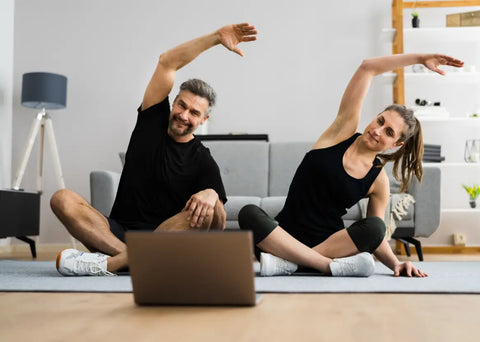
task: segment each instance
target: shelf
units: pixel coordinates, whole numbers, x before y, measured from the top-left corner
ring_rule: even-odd
[[[443,44],[451,42],[478,42],[478,38],[480,35],[480,27],[445,27],[441,28],[418,28],[416,29],[412,28],[404,29],[404,39],[427,39],[428,42],[434,43],[438,42]]]
[[[427,122],[440,122],[438,123],[444,122],[465,123],[470,125],[471,124],[480,124],[480,118],[468,117],[452,117],[440,118],[425,116],[426,117],[417,116],[417,117],[422,123]]]
[[[480,163],[476,163],[456,162],[443,162],[439,163],[429,162],[423,162],[423,166],[434,167],[460,167],[464,168],[465,167],[476,168],[480,168]]]
[[[443,213],[462,213],[462,214],[466,213],[470,214],[476,214],[474,215],[480,214],[480,209],[476,208],[474,209],[470,208],[462,209],[453,208],[453,209],[448,208],[440,210]]]
[[[480,27],[442,27],[438,28],[408,28],[404,29],[404,39],[425,39],[430,43],[437,43],[439,42],[443,44],[450,42],[458,43],[459,42],[478,42],[478,38],[480,35]],[[381,32],[382,39],[388,42],[392,42],[395,37],[396,30],[392,28],[384,28]]]
[[[416,73],[410,72],[404,72],[405,81],[436,81],[449,81],[445,84],[451,84],[452,82],[461,83],[478,83],[480,80],[480,72],[447,72],[445,76],[440,75],[433,72],[430,71],[426,72],[420,72]],[[394,82],[397,74],[390,72],[382,74],[382,77],[387,81]]]

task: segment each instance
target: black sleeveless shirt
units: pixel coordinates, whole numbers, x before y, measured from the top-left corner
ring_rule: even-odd
[[[343,157],[346,150],[361,134],[356,132],[352,137],[331,147],[310,150],[305,156],[297,170],[290,186],[284,207],[276,218],[280,226],[300,241],[312,247],[322,242],[334,233],[344,228],[342,217],[346,212],[346,208],[350,208],[365,196],[381,170],[380,161],[376,158],[366,176],[361,179],[354,178],[347,173],[343,166]]]

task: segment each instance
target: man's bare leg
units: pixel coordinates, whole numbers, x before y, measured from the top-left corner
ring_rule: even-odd
[[[184,231],[191,230],[190,223],[188,219],[188,212],[184,210],[181,211],[181,212],[175,215],[161,223],[155,230],[155,232],[180,231]],[[207,229],[208,231],[208,226]]]
[[[128,265],[126,250],[126,245],[112,233],[107,219],[97,210],[78,194],[68,189],[63,189],[56,192],[52,197],[50,203],[52,210],[66,228],[70,234],[81,242],[92,252],[100,252],[112,257],[107,258],[107,271],[114,272]]]
[[[70,234],[81,242],[91,251],[99,251],[108,255],[114,256],[126,250],[125,244],[121,241],[110,231],[110,227],[106,218],[97,210],[78,194],[68,189],[63,189],[57,191],[51,198],[50,204],[53,211],[66,228]]]
[[[206,216],[204,221],[201,227],[197,228],[195,227],[191,227],[188,213],[186,210],[182,210],[181,212],[166,220],[156,228],[155,232],[168,231],[177,231],[196,230],[200,230],[207,231],[211,229],[219,229],[220,223],[220,217],[225,214],[223,206],[218,203],[221,201],[217,201],[217,203],[214,208],[213,215],[209,216]]]
[[[114,236],[110,229],[107,219],[80,196],[71,190],[64,189],[55,193],[51,201],[51,206],[53,211],[71,234],[80,241],[92,251],[99,251],[111,256],[107,260],[107,270],[113,273],[128,266],[128,257],[126,247],[124,243]],[[216,205],[214,209],[214,215],[205,218],[204,222],[200,228],[191,228],[187,210],[183,211],[165,221],[157,227],[156,232],[165,231],[173,231],[200,230],[207,231],[215,224],[214,219],[221,216],[224,211],[223,206]]]
[[[165,221],[156,228],[155,232],[179,231],[178,232],[190,230],[197,230],[208,231],[212,226],[214,222],[214,217],[219,216],[219,213],[216,213],[216,210],[223,210],[223,206],[215,206],[214,215],[206,218],[201,228],[194,228],[190,227],[190,222],[188,218],[188,212],[184,210],[170,218]],[[113,273],[124,267],[128,266],[128,257],[126,249],[118,254],[112,257],[107,259],[107,270]]]

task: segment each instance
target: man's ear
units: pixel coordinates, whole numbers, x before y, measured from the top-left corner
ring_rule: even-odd
[[[203,125],[205,122],[210,116],[209,115],[205,115],[201,123],[199,124]]]

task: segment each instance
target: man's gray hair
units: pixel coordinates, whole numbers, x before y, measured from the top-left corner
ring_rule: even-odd
[[[186,90],[196,95],[207,99],[209,103],[209,107],[206,114],[210,113],[211,109],[215,104],[216,100],[216,94],[213,88],[208,84],[202,80],[198,79],[190,79],[180,84],[180,91]]]

